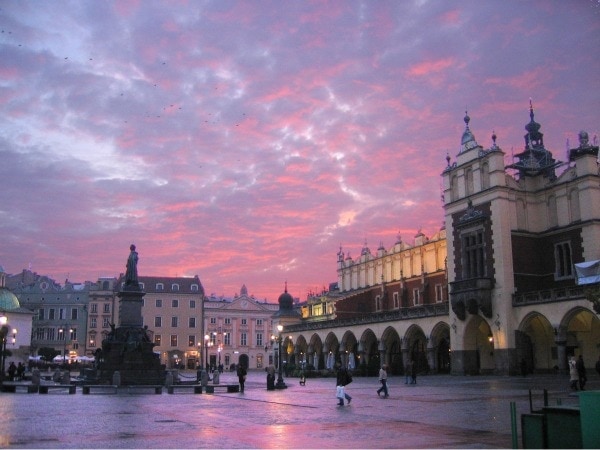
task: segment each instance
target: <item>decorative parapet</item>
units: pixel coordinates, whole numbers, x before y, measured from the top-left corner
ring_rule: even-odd
[[[549,289],[513,294],[512,301],[513,306],[524,306],[534,304],[560,302],[580,300],[586,297],[584,292],[586,288],[579,286],[574,286],[572,287]]]
[[[355,325],[373,324],[398,320],[413,320],[417,318],[421,318],[441,316],[449,316],[449,302],[444,302],[428,305],[422,305],[395,310],[358,316],[353,318],[338,319],[314,322],[306,322],[285,326],[285,332],[298,332],[310,330],[316,330],[350,326]]]

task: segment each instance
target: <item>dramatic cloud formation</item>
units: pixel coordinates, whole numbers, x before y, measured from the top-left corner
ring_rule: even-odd
[[[399,235],[409,243],[420,228],[429,237],[443,226],[440,180],[448,152],[453,159],[459,148],[466,108],[471,118],[470,127],[481,145],[489,148],[494,130],[510,164],[511,153],[522,150],[530,97],[545,136],[546,147],[564,162],[567,138],[575,146],[577,133],[583,128],[593,136],[598,132],[600,97],[600,18],[598,1],[374,1],[289,2],[271,1],[61,1],[49,2],[6,0],[0,6],[0,105],[2,116],[0,139],[0,263],[9,274],[28,268],[61,281],[84,281],[123,273],[130,243],[138,245],[140,275],[199,276],[208,293],[234,295],[245,282],[251,294],[276,302],[286,280],[291,294],[302,298],[336,280],[336,255],[340,245],[355,258],[366,241],[373,251],[381,244],[390,249]]]

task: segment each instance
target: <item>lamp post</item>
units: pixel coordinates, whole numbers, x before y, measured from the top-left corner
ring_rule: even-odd
[[[275,387],[277,389],[283,389],[287,388],[287,387],[283,379],[282,370],[282,339],[281,334],[283,330],[283,325],[277,325],[278,333],[277,341],[278,345],[278,378]]]
[[[71,329],[67,324],[67,326],[59,328],[58,332],[60,336],[63,341],[63,365],[66,364],[66,355],[67,339],[66,335],[67,327],[70,335],[73,331],[72,327]]]
[[[210,338],[210,337],[207,333],[205,336],[206,360],[206,368],[209,373],[210,371],[210,369],[208,361],[209,361],[209,353],[208,349],[214,345]]]
[[[202,343],[200,342],[197,343],[198,353],[198,364],[197,364],[201,369],[202,365],[202,361],[201,357],[202,353],[201,354],[202,347]]]
[[[1,351],[0,358],[1,358],[0,365],[0,384],[2,384],[4,380],[5,372],[6,344],[9,330],[9,328],[7,325],[8,319],[6,316],[0,316],[0,350]]]

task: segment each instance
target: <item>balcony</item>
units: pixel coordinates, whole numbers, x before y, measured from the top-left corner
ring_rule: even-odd
[[[522,293],[515,293],[512,297],[512,302],[513,306],[522,306],[536,304],[560,302],[580,300],[585,299],[583,286],[574,286],[552,289],[547,289]]]
[[[484,316],[490,318],[492,317],[492,291],[494,284],[493,279],[489,278],[471,278],[469,279],[455,281],[450,283],[450,298],[453,311],[460,320],[465,320],[467,312],[474,315],[481,311]]]

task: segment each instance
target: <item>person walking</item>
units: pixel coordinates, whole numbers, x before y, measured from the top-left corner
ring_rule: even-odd
[[[244,390],[247,373],[246,369],[244,365],[240,364],[237,369],[237,373],[238,379],[240,386],[240,392],[244,394]]]
[[[414,360],[412,361],[411,362],[411,383],[409,384],[416,384],[417,372],[417,366]]]
[[[384,398],[388,398],[389,397],[387,385],[387,371],[388,367],[385,363],[380,369],[379,374],[379,380],[381,384],[381,387],[376,391],[379,397],[382,391],[384,394]]]
[[[579,355],[576,365],[580,390],[584,391],[584,387],[587,381],[586,369],[584,363],[583,356]]]
[[[11,362],[8,369],[9,381],[14,381],[17,368],[13,361]]]
[[[20,362],[19,361],[16,371],[16,379],[20,381],[21,381],[24,379],[25,369],[25,365]]]
[[[577,370],[577,364],[574,356],[572,356],[568,363],[569,368],[570,384],[571,389],[575,390],[579,390],[578,389],[577,385],[579,380],[579,376]]]
[[[336,397],[339,399],[338,406],[344,406],[344,400],[345,398],[350,406],[352,398],[346,391],[346,386],[352,382],[352,377],[345,367],[338,366],[338,369],[336,379]]]
[[[405,384],[409,384],[409,381],[411,377],[412,367],[412,360],[409,360],[406,365],[405,368]]]

